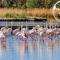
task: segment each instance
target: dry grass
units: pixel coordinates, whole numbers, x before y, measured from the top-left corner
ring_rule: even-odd
[[[5,18],[5,16],[7,13],[14,14],[14,15],[17,14],[20,16],[20,14],[24,14],[23,13],[27,16],[28,16],[37,17],[35,16],[39,17],[48,18],[46,19],[50,22],[54,22],[57,21],[53,18],[52,9],[39,8],[29,9],[23,9],[11,8],[0,8],[0,18]]]
[[[49,19],[48,21],[50,21],[50,17],[51,18],[53,18],[52,9],[46,9],[42,8],[44,9],[28,9],[27,11],[27,15],[30,16],[36,17],[36,16],[45,18]],[[52,21],[52,20],[51,19],[51,21]]]

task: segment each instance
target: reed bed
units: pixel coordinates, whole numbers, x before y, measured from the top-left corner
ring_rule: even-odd
[[[45,18],[50,22],[56,22],[56,21],[53,16],[52,12],[52,8],[48,9],[49,8],[38,8],[26,9],[13,8],[0,8],[0,18],[22,18],[27,16],[31,17],[29,16],[34,17],[40,17]],[[59,12],[58,10],[56,14]]]

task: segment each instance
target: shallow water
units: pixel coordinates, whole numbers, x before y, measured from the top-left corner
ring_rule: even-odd
[[[57,44],[51,47],[48,47],[47,44],[41,44],[39,41],[37,41],[35,43],[36,46],[35,47],[32,47],[33,45],[31,45],[30,37],[29,37],[29,40],[27,41],[27,49],[26,50],[23,48],[24,47],[22,41],[19,42],[19,45],[18,42],[17,43],[16,36],[12,36],[13,35],[9,36],[6,39],[7,42],[6,43],[7,44],[8,48],[7,48],[8,49],[2,52],[0,55],[0,60],[60,60],[60,41],[59,41],[60,40],[60,35],[55,39],[59,41],[59,43],[57,42]],[[59,40],[58,40],[59,39]]]

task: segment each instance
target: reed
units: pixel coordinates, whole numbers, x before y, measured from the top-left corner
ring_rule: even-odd
[[[49,8],[38,8],[26,9],[13,8],[0,8],[0,18],[22,18],[27,16],[31,17],[29,16],[34,17],[41,17],[45,18],[50,22],[56,22],[56,21],[53,16],[52,12],[52,8],[48,9]],[[59,11],[57,9],[56,15]]]

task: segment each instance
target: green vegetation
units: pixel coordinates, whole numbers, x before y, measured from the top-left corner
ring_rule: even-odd
[[[12,7],[25,8],[37,8],[42,7],[47,8],[51,8],[53,5],[54,4],[58,1],[60,0],[0,0],[0,7]]]
[[[34,17],[41,17],[45,18],[50,22],[51,21],[55,21],[52,13],[52,8],[54,4],[58,1],[60,0],[0,0],[0,18],[23,18],[27,16],[31,17],[29,16]],[[60,11],[57,10],[60,10],[60,9],[57,9],[56,15],[59,17],[60,17],[60,15],[59,11],[60,13]],[[60,8],[60,3],[56,6]],[[58,13],[59,13],[59,14],[58,14]]]
[[[59,8],[60,8],[60,3],[58,3],[56,7]]]
[[[30,18],[39,17],[45,18],[50,22],[55,22],[56,21],[53,17],[52,13],[52,9],[43,8],[41,9],[42,8],[37,8],[27,9],[27,12],[26,9],[21,9],[13,8],[15,9],[11,8],[7,9],[9,8],[0,8],[0,18],[19,18],[32,17]],[[59,11],[58,10],[56,14],[58,14]]]

